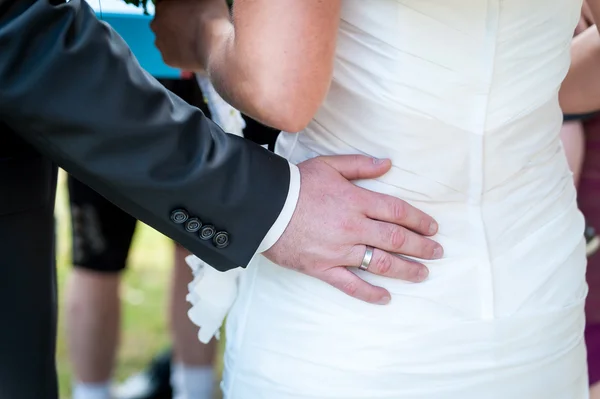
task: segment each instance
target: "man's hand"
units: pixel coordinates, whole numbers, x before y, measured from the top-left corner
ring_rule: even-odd
[[[227,34],[231,32],[232,26],[229,20],[229,10],[224,0],[159,0],[156,5],[154,19],[151,24],[151,28],[156,35],[155,44],[160,51],[163,59],[167,65],[189,71],[197,71],[205,69],[211,46],[217,41],[222,40]]]
[[[322,280],[350,295],[368,302],[383,304],[390,302],[390,294],[385,289],[368,284],[345,267],[359,267],[365,254],[367,244],[375,249],[368,271],[383,276],[417,282],[423,281],[429,272],[424,265],[406,260],[392,254],[407,255],[422,259],[434,259],[442,256],[442,248],[435,242],[422,236],[435,234],[438,228],[433,219],[399,199],[359,188],[347,180],[376,178],[387,172],[391,166],[389,161],[374,163],[372,158],[361,156],[336,156],[311,159],[300,164],[301,182],[300,197],[294,214],[284,234],[264,255],[276,263]],[[205,69],[211,48],[227,38],[232,27],[224,0],[161,0],[157,5],[152,28],[156,35],[156,44],[168,65],[188,70]]]
[[[437,224],[432,218],[397,198],[369,191],[352,184],[347,180],[370,179],[386,174],[392,163],[363,156],[345,156],[318,157],[299,164],[301,179],[300,197],[294,214],[284,234],[264,255],[275,263],[320,279],[354,297],[372,303],[387,304],[391,298],[388,290],[368,284],[345,267],[359,267],[368,246],[376,247],[368,271],[379,275],[416,282],[424,281],[429,272],[424,265],[406,260],[392,254],[402,254],[424,259],[436,259],[442,256],[442,246],[422,235],[434,235],[437,231]]]

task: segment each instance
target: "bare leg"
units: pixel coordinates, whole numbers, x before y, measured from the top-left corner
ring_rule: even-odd
[[[75,266],[71,275],[67,291],[67,334],[70,357],[74,373],[73,399],[106,399],[110,397],[110,381],[117,351],[120,332],[120,306],[119,289],[122,271],[125,267],[131,241],[137,223],[135,219],[111,203],[84,184],[69,176],[68,183],[72,221],[72,255]]]
[[[172,332],[174,344],[173,375],[173,386],[175,393],[174,398],[183,397],[192,397],[200,399],[208,399],[212,396],[213,376],[212,370],[216,352],[216,343],[214,339],[207,345],[202,344],[198,339],[198,328],[189,319],[187,314],[190,304],[185,300],[188,292],[188,285],[192,279],[191,270],[184,261],[189,252],[180,246],[175,245],[175,258],[172,281],[170,311]],[[176,392],[186,390],[188,396],[178,396]]]
[[[87,384],[104,383],[110,380],[119,340],[120,314],[119,285],[121,273],[97,272],[76,267],[70,278],[67,294],[67,333],[70,358],[76,380]]]
[[[171,320],[171,326],[174,342],[174,360],[190,366],[211,366],[215,357],[216,347],[214,339],[207,345],[200,343],[198,339],[198,327],[193,324],[189,319],[187,313],[190,305],[186,300],[186,296],[188,292],[188,285],[192,279],[192,274],[190,269],[185,262],[185,257],[189,255],[188,251],[178,245],[175,245],[175,258],[172,281],[170,310]]]

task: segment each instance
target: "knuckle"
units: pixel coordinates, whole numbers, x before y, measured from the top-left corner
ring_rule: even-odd
[[[356,230],[356,225],[355,221],[351,218],[347,218],[345,217],[343,218],[339,218],[338,221],[338,230],[345,233],[354,233]]]
[[[349,281],[344,283],[343,282],[341,289],[344,293],[351,296],[355,296],[358,290],[358,285],[353,281]]]
[[[406,231],[400,228],[392,228],[392,229],[389,235],[389,239],[391,244],[393,248],[399,249],[403,247],[406,243],[407,239],[407,235]]]
[[[391,209],[394,220],[404,220],[407,216],[408,208],[407,204],[403,201],[399,200],[394,200],[391,205]]]
[[[391,271],[392,267],[392,260],[391,255],[387,254],[383,254],[383,255],[377,258],[375,262],[375,271],[379,274],[385,275],[387,274]]]
[[[357,154],[352,154],[344,158],[346,161],[355,168],[356,172],[360,170],[362,165],[363,165],[363,159],[361,155]]]

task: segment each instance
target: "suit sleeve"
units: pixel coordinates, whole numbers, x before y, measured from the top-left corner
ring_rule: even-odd
[[[125,43],[110,27],[97,19],[92,9],[83,0],[72,0],[67,3],[49,0],[0,0],[0,120],[67,171],[137,218],[167,235],[220,271],[246,265],[255,253],[277,220],[277,233],[282,234],[298,196],[297,187],[290,198],[291,176],[298,182],[297,170],[285,160],[246,140],[225,133],[198,110],[169,92],[141,68]],[[277,219],[285,205],[288,211],[283,222]]]

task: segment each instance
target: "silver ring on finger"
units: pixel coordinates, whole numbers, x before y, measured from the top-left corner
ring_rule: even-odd
[[[370,246],[366,246],[366,250],[360,266],[358,268],[364,271],[367,271],[371,262],[372,258],[373,258],[374,248]]]

